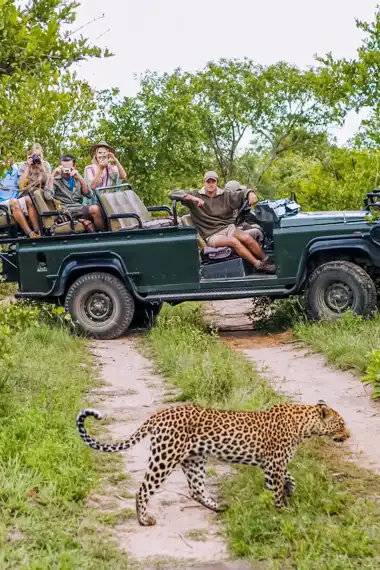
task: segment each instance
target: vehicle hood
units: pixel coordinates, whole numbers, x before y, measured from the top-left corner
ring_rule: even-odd
[[[294,215],[286,216],[280,220],[280,227],[289,227],[333,224],[350,223],[355,223],[364,221],[367,214],[368,216],[368,211],[364,210],[360,210],[358,211],[331,211],[309,212],[300,212]]]

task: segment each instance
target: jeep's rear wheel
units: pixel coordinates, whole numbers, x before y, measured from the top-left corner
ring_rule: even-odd
[[[350,310],[359,315],[368,316],[376,310],[376,289],[373,281],[365,270],[353,263],[346,261],[332,261],[317,267],[310,276],[305,291],[305,301],[310,320],[333,320],[342,315],[345,311]]]
[[[105,340],[115,339],[122,335],[130,325],[134,314],[134,299],[121,281],[113,275],[101,272],[86,274],[80,277],[70,286],[65,299],[65,310],[71,314],[72,318],[82,333],[94,338]]]

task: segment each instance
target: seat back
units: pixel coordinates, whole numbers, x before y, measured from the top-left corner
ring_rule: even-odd
[[[41,216],[42,224],[43,228],[51,235],[59,234],[72,233],[72,228],[69,220],[65,219],[58,223],[57,220],[57,216]],[[41,189],[38,189],[33,192],[33,200],[39,215],[51,211],[58,211],[58,203],[54,200],[46,200]],[[85,227],[80,221],[76,220],[74,222],[74,233],[81,233],[85,232]],[[61,215],[64,215],[63,211]]]
[[[192,226],[194,225],[192,221],[191,216],[190,214],[185,214],[179,219],[181,224],[181,225],[186,226]]]
[[[189,227],[194,226],[192,219],[190,214],[184,214],[180,219],[180,221],[181,225]],[[205,241],[197,231],[197,244],[200,250],[202,251],[206,246],[207,245]]]
[[[38,189],[33,192],[33,197],[36,208],[38,213],[41,214],[45,213],[49,211],[53,211],[57,209],[56,205],[53,200],[46,200],[43,193],[42,189]],[[50,229],[53,225],[55,221],[55,216],[42,216],[42,224],[45,229]]]
[[[159,228],[173,226],[173,218],[153,218],[150,212],[136,193],[132,189],[122,190],[117,187],[115,189],[111,188],[106,188],[98,189],[96,193],[100,203],[107,215],[124,214],[130,213],[138,215],[141,220],[143,228]],[[117,218],[110,220],[111,230],[116,231],[123,229],[133,229],[138,227],[138,221],[133,218]]]
[[[152,220],[151,214],[146,207],[138,195],[132,190],[128,190],[121,192],[124,196],[127,202],[130,206],[132,208],[128,211],[138,214],[143,222],[147,222]]]
[[[113,203],[113,198],[112,200],[113,193],[100,193],[99,196],[99,201],[105,212],[108,216],[115,213]],[[119,219],[111,219],[110,222],[110,229],[113,231],[119,231],[121,228],[121,224]]]
[[[0,210],[0,231],[2,232],[8,228],[8,219],[4,211],[2,210]],[[14,220],[11,216],[10,220],[13,225],[15,224]]]
[[[99,193],[99,199],[107,215],[111,215],[134,212],[125,197],[125,192],[111,192]],[[122,229],[132,229],[138,226],[137,220],[132,218],[115,218],[110,220],[110,226],[112,231],[119,231]]]

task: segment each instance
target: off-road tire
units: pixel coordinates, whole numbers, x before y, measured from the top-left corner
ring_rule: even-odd
[[[365,270],[352,262],[344,261],[332,261],[319,266],[313,271],[308,280],[305,291],[305,303],[309,318],[314,321],[321,320],[333,320],[340,317],[342,313],[349,309],[354,313],[367,317],[371,315],[376,309],[377,301],[377,296],[374,282]],[[333,302],[337,304],[334,310],[332,306]]]
[[[147,304],[137,303],[135,301],[135,311],[130,327],[132,329],[147,329],[151,328],[155,325],[156,319],[161,310],[163,306],[163,302],[155,304],[151,303]]]
[[[74,281],[67,292],[65,300],[65,310],[70,313],[80,332],[90,337],[103,340],[111,340],[119,337],[128,329],[134,314],[135,306],[133,297],[119,278],[108,273],[99,272],[85,274]]]

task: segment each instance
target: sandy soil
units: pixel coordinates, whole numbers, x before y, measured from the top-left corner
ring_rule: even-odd
[[[137,567],[146,570],[157,568],[164,569],[190,568],[222,570],[246,570],[252,566],[243,564],[229,563],[226,546],[219,533],[221,529],[216,520],[216,515],[189,499],[186,480],[181,470],[176,470],[164,484],[162,489],[151,499],[149,511],[157,518],[157,525],[153,527],[141,527],[135,517],[113,528],[113,538],[117,540],[121,547],[134,560],[139,562]],[[122,440],[134,431],[153,412],[167,405],[162,404],[165,394],[163,379],[153,373],[151,363],[138,352],[134,338],[128,338],[115,341],[93,343],[92,348],[100,365],[101,373],[106,385],[93,392],[93,402],[105,417],[111,420],[107,428],[113,441]],[[119,509],[129,508],[135,510],[134,495],[140,484],[147,466],[149,451],[149,437],[123,455],[123,472],[128,475],[128,489],[131,493],[129,498],[122,499],[116,495]],[[218,470],[218,476],[208,476],[208,484],[211,494],[217,494],[216,484],[218,477],[226,473],[221,466],[209,465]]]
[[[306,403],[313,403],[321,399],[341,413],[349,426],[352,436],[346,445],[353,453],[352,458],[364,467],[373,469],[380,474],[380,404],[373,401],[358,377],[352,373],[336,370],[327,366],[323,356],[310,354],[295,344],[290,333],[286,333],[279,335],[265,336],[252,332],[247,332],[247,313],[250,309],[252,302],[245,300],[210,302],[207,310],[210,320],[223,331],[222,338],[231,346],[242,351],[244,355],[259,367],[276,389],[292,396],[295,401]],[[237,332],[239,320],[242,324],[241,330]]]

